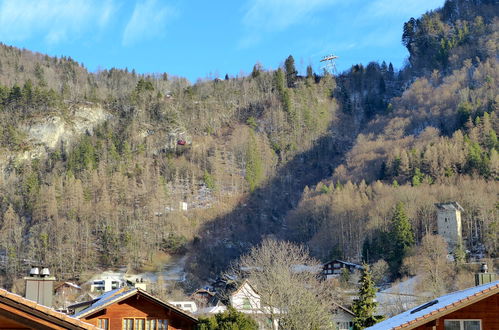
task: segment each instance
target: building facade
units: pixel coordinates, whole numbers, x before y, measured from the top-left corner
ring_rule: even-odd
[[[166,302],[161,301],[148,293],[140,289],[121,288],[109,292],[91,301],[70,306],[69,308],[73,310],[73,317],[77,318],[89,324],[96,326],[105,330],[127,330],[144,329],[155,330],[191,330],[196,329],[198,321],[196,317]]]
[[[435,204],[437,208],[437,222],[438,234],[444,238],[448,245],[450,251],[452,251],[461,244],[463,243],[462,232],[461,212],[465,210],[456,202],[449,202],[445,203],[441,203]]]

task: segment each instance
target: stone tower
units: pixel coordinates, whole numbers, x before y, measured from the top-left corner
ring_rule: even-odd
[[[435,204],[437,208],[437,220],[438,234],[442,236],[448,244],[449,251],[453,251],[459,244],[462,244],[462,235],[461,212],[465,210],[456,202],[448,202],[444,203],[439,203]]]

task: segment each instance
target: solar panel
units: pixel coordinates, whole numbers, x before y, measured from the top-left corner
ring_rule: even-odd
[[[438,303],[438,300],[433,300],[418,307],[411,311],[410,314],[413,314],[420,311],[425,309],[429,307]]]

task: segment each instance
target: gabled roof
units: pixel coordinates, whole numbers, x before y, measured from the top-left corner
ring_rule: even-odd
[[[499,294],[499,281],[493,282],[459,291],[442,296],[417,307],[395,316],[368,328],[373,330],[378,329],[382,330],[393,329],[411,329],[424,324],[484,299],[495,294]]]
[[[169,303],[163,301],[151,295],[142,289],[136,288],[131,289],[127,287],[117,289],[107,292],[101,296],[91,301],[91,305],[88,307],[75,314],[74,317],[80,319],[95,313],[105,308],[110,305],[114,304],[136,295],[139,295],[148,299],[156,303],[196,322],[198,321],[196,317],[189,313]]]
[[[42,322],[54,325],[61,328],[68,329],[100,329],[95,326],[87,323],[75,318],[62,313],[58,312],[51,308],[37,304],[37,303],[0,288],[0,304],[4,310],[12,314],[15,314],[23,318],[35,320],[35,322]]]
[[[246,284],[258,295],[260,294],[255,290],[255,289],[250,283],[247,279],[245,279],[234,292],[230,293],[231,296],[233,296],[239,293],[243,288]]]
[[[335,302],[332,303],[333,305],[336,309],[340,309],[344,311],[344,312],[353,316],[355,316],[354,312],[347,308]]]
[[[67,282],[61,282],[57,284],[54,288],[55,292],[56,291],[62,287],[64,286],[68,286],[78,290],[81,290],[81,287],[74,283],[65,281]]]

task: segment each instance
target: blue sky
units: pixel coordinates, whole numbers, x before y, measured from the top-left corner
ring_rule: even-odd
[[[265,68],[273,69],[281,65],[287,56],[293,55],[298,69],[303,72],[310,63],[318,73],[321,69],[320,60],[322,56],[333,53],[339,56],[337,67],[341,71],[357,63],[367,63],[372,60],[392,62],[396,68],[401,67],[408,54],[400,42],[403,22],[443,5],[444,0],[247,0],[241,1],[171,0],[0,0],[0,42],[56,56],[69,56],[82,63],[91,71],[111,67],[135,69],[141,73],[166,73],[186,77],[193,82],[200,78],[223,76],[227,73],[231,76],[249,73],[256,62],[260,62]]]

